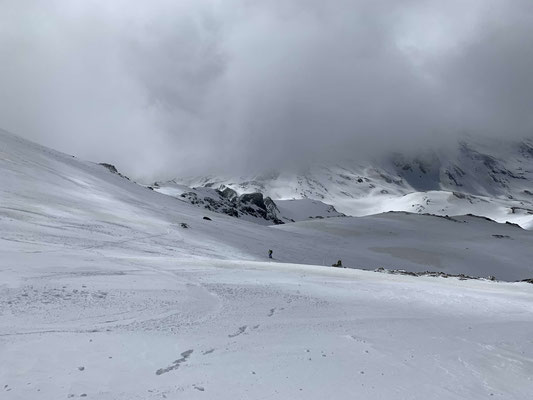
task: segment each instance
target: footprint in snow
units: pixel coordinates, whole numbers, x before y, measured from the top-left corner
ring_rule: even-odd
[[[181,358],[177,360],[176,360],[169,366],[165,368],[162,368],[156,371],[156,375],[161,375],[163,374],[179,368],[180,364],[184,363],[190,356],[193,352],[193,350],[191,349],[181,353]]]
[[[278,312],[278,309],[277,308],[274,308],[270,309],[267,315],[269,317],[271,317]],[[279,311],[283,311],[285,308],[283,307],[279,309]]]
[[[232,338],[238,336],[242,334],[246,331],[247,327],[246,325],[245,325],[238,328],[237,332],[236,332],[227,336],[230,338]]]

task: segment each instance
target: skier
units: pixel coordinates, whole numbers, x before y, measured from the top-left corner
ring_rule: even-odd
[[[270,248],[268,251],[268,255],[270,259],[274,258],[272,256],[273,252]]]

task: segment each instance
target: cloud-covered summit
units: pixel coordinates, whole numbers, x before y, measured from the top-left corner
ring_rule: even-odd
[[[324,0],[197,0],[144,2],[136,0],[51,1],[0,0],[0,126],[50,146],[96,161],[111,161],[133,176],[149,178],[204,172],[231,167],[237,170],[260,166],[268,167],[290,161],[295,163],[394,149],[443,143],[461,133],[506,137],[533,136],[533,2],[526,0],[451,0],[446,2],[430,0],[341,0],[333,2]]]

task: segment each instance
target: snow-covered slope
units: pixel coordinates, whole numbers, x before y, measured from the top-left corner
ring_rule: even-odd
[[[179,262],[172,257],[126,255],[111,257],[105,253],[88,255],[26,256],[2,267],[0,351],[0,374],[2,399],[38,399],[85,398],[116,400],[176,398],[180,399],[265,399],[321,399],[325,397],[377,399],[406,398],[418,400],[481,399],[491,398],[528,399],[532,391],[533,355],[533,285],[392,276],[363,271],[259,262],[202,260]]]
[[[458,143],[457,148],[445,148],[415,156],[394,154],[378,160],[343,160],[331,165],[315,165],[300,173],[274,172],[238,177],[213,176],[188,178],[175,178],[175,182],[190,186],[212,186],[225,185],[241,193],[259,191],[275,200],[308,198],[322,201],[349,215],[360,216],[389,211],[404,211],[444,215],[473,213],[483,215],[501,222],[511,221],[527,228],[533,228],[533,140],[510,142],[469,137]]]
[[[135,184],[98,165],[78,160],[0,131],[0,390],[2,399],[150,399],[173,398],[319,399],[329,396],[340,398],[479,399],[494,398],[527,399],[533,389],[533,284],[400,276],[303,264],[329,264],[341,257],[346,266],[435,269],[513,280],[533,277],[532,232],[474,217],[445,218],[397,213],[361,218],[331,218],[267,227],[198,208]],[[266,249],[273,248],[275,260],[268,262]]]
[[[317,200],[302,198],[304,199],[286,200],[276,200],[275,203],[276,204],[283,221],[288,222],[305,221],[305,220],[329,218],[336,217],[342,217],[346,215],[340,213],[332,206]]]
[[[332,260],[342,259],[344,266],[367,269],[393,266],[411,271],[442,271],[454,274],[465,274],[485,277],[491,275],[500,279],[517,280],[533,272],[533,233],[513,225],[496,223],[479,217],[471,216],[440,217],[431,215],[421,215],[391,212],[386,214],[356,218],[339,218],[328,220],[295,223],[276,227],[275,229],[315,238],[325,249],[323,265]]]
[[[335,218],[290,224],[286,228],[272,229],[197,207],[135,184],[112,173],[105,167],[73,158],[28,142],[8,134],[1,134],[1,185],[0,220],[3,246],[7,251],[18,252],[27,246],[44,253],[99,250],[108,247],[121,248],[120,253],[157,254],[179,258],[206,257],[221,259],[265,260],[268,249],[273,249],[276,261],[322,265],[330,265],[341,257],[345,266],[369,269],[380,267],[419,271],[428,269],[479,276],[493,275],[502,280],[517,280],[533,277],[533,233],[519,228],[471,218],[464,224],[437,217],[397,214],[359,218]],[[403,248],[405,252],[415,251],[431,254],[426,257],[406,256],[401,252],[379,250],[379,248]],[[299,210],[288,201],[281,204],[282,209],[296,217]],[[492,235],[509,236],[509,240],[501,240]],[[203,220],[206,215],[212,220]]]

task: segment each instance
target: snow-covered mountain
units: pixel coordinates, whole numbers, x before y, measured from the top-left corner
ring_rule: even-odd
[[[440,215],[475,214],[488,217],[500,222],[510,221],[528,229],[533,227],[533,139],[515,142],[467,137],[459,142],[456,147],[445,148],[413,156],[396,154],[369,161],[345,160],[329,165],[316,165],[298,173],[273,171],[247,176],[216,176],[179,178],[159,185],[179,184],[191,187],[229,187],[240,193],[260,192],[274,200],[303,199],[317,200],[332,206],[340,212],[354,216],[361,216],[390,211],[404,211],[420,213],[431,213]]]
[[[442,271],[514,281],[533,277],[533,231],[472,216],[440,217],[397,212],[358,218],[349,217],[307,220],[268,227],[204,209],[129,181],[110,167],[80,160],[0,131],[0,397],[7,400],[80,398],[110,400],[175,398],[320,399],[333,395],[340,398],[437,400],[503,398],[528,399],[533,389],[533,285],[528,283],[392,275],[362,270],[329,267],[340,258],[347,267]],[[289,202],[283,211],[298,217],[299,207]],[[267,249],[274,250],[274,260],[268,260]]]

